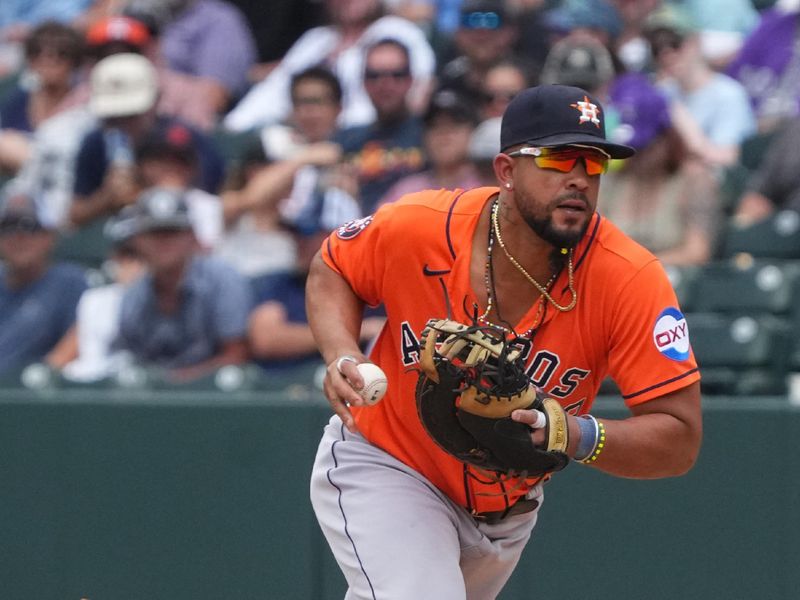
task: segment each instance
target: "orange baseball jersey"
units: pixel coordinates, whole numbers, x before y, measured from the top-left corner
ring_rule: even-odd
[[[376,214],[341,226],[323,243],[322,255],[327,265],[344,277],[357,295],[370,305],[384,304],[388,320],[370,356],[387,374],[388,390],[382,402],[374,406],[352,408],[358,428],[367,439],[423,474],[457,503],[476,512],[503,510],[506,501],[498,484],[483,477],[468,477],[463,464],[440,449],[425,432],[417,415],[415,396],[420,334],[429,318],[450,318],[470,323],[477,300],[471,287],[469,269],[474,231],[485,203],[498,191],[494,187],[465,191],[427,191],[409,195],[378,210]],[[560,312],[547,304],[540,316],[534,288],[519,291],[531,295],[531,308],[515,328],[524,333],[541,317],[527,350],[526,362],[531,380],[575,415],[588,412],[604,378],[610,374],[630,407],[681,388],[700,379],[689,342],[687,326],[671,286],[658,260],[597,213],[574,252],[574,283],[578,296],[577,306],[569,312]],[[554,299],[561,304],[569,303],[566,268],[552,286]],[[512,494],[512,499],[526,493],[525,485]]]

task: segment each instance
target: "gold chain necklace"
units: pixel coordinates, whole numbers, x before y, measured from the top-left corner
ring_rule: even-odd
[[[487,303],[486,310],[477,319],[492,327],[499,329],[508,334],[513,334],[518,337],[529,338],[534,331],[538,326],[543,316],[544,301],[541,295],[536,299],[537,309],[537,313],[533,324],[526,332],[521,335],[516,334],[513,330],[505,326],[494,323],[487,318],[493,307],[492,259],[495,235],[491,226],[489,229],[487,255],[485,266],[484,279],[487,298]],[[497,198],[493,203],[491,211],[495,211],[499,208]],[[554,282],[557,274],[554,274],[547,283],[547,288]]]
[[[566,306],[558,304],[552,297],[544,286],[534,279],[514,257],[509,252],[501,236],[498,216],[499,210],[499,202],[496,202],[491,213],[491,218],[494,234],[501,248],[508,259],[525,277],[552,305],[557,311],[566,312],[572,310],[575,306],[577,302],[577,293],[574,287],[573,251],[570,247],[568,261],[568,288],[572,296],[571,302]],[[552,280],[548,283],[548,287]]]

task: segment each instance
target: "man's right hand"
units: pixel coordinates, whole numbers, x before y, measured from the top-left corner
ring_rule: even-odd
[[[366,360],[363,355],[355,354],[341,356],[329,364],[323,384],[323,391],[333,410],[341,419],[350,432],[357,432],[353,415],[350,411],[349,406],[362,406],[367,405],[357,391],[363,387],[364,383],[356,365]]]

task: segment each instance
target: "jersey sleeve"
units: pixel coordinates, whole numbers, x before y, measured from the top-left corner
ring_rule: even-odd
[[[690,344],[688,327],[678,304],[676,296],[663,269],[658,261],[654,260],[644,266],[626,283],[618,291],[610,329],[609,373],[617,384],[627,405],[633,406],[677,390],[699,380],[699,372]]]
[[[338,273],[346,280],[357,296],[370,306],[377,306],[382,301],[382,290],[387,257],[385,250],[386,241],[391,235],[391,215],[396,208],[394,204],[382,207],[373,215],[352,221],[338,228],[324,241],[321,250],[322,258],[329,267]]]

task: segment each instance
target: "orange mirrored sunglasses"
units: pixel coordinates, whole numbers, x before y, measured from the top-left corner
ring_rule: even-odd
[[[587,174],[591,176],[605,173],[608,168],[610,156],[598,148],[589,146],[572,145],[556,148],[532,147],[524,147],[507,154],[511,157],[529,156],[533,158],[537,166],[543,169],[549,169],[567,173],[572,170],[579,159],[583,160]]]

